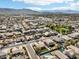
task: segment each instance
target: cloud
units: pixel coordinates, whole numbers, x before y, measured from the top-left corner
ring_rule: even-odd
[[[43,8],[35,7],[27,7],[27,8],[32,10],[41,11],[42,9]]]
[[[14,0],[12,1],[17,1],[21,2],[28,3],[36,5],[48,5],[52,3],[57,3],[70,2],[75,0]]]
[[[39,11],[44,10],[77,10],[79,7],[78,8],[79,4],[79,1],[73,0],[13,0],[11,1],[18,2],[22,2],[28,5],[29,4],[34,5],[29,7],[27,6],[28,9],[30,9]]]
[[[73,7],[79,7],[79,2],[74,3],[73,1],[71,4],[70,2],[70,6]]]
[[[69,6],[62,6],[64,7],[59,7],[47,8],[35,7],[28,7],[28,9],[39,11],[46,10],[76,10],[78,8],[75,7],[73,8]]]

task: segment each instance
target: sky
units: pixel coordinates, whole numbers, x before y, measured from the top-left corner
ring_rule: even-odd
[[[79,11],[79,0],[0,0],[0,8],[9,8],[22,9],[30,9],[38,11],[47,10],[74,10]]]

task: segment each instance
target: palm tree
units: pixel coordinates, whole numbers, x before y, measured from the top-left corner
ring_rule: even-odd
[[[22,47],[25,52],[24,54],[27,55],[27,51],[25,47]]]
[[[25,58],[26,59],[27,59],[28,53],[27,55],[27,51],[25,47],[22,47],[24,51],[23,53]]]
[[[4,39],[2,42],[3,46],[6,46],[7,45]]]
[[[9,59],[12,59],[12,52],[13,54],[12,49],[11,47],[9,55]]]
[[[65,47],[71,45],[71,40],[67,40],[69,41],[65,41],[64,45]]]
[[[72,40],[71,43],[73,45],[75,45],[78,41],[78,39],[74,39],[76,40]]]

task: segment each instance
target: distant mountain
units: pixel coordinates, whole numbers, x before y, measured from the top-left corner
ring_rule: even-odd
[[[40,14],[40,12],[28,9],[17,9],[5,8],[0,8],[0,14],[8,14],[17,15],[21,15],[34,14]]]
[[[48,11],[43,11],[43,13],[50,14],[54,13],[57,14],[61,14],[59,13],[64,14],[79,14],[79,11],[71,10],[46,10]]]
[[[33,14],[37,15],[44,14],[42,15],[49,14],[79,14],[79,11],[71,10],[46,10],[39,12],[41,11],[36,11],[29,9],[18,9],[6,8],[0,8],[0,14],[11,15],[24,15],[31,14],[29,15]]]

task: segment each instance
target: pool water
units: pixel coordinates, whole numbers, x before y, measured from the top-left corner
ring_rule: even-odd
[[[47,54],[41,55],[49,58],[50,58],[53,56],[49,53],[45,53]]]

